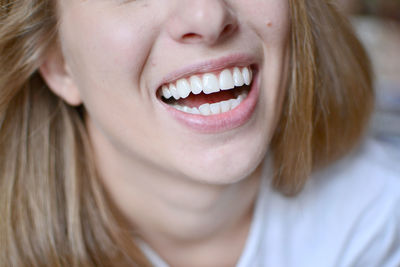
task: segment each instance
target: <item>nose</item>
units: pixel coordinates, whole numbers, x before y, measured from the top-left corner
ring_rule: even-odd
[[[213,45],[231,35],[236,30],[238,25],[237,18],[232,10],[226,2],[226,0],[184,0],[179,2],[174,11],[172,12],[167,25],[167,30],[170,36],[176,41],[182,43],[203,43],[209,45]]]

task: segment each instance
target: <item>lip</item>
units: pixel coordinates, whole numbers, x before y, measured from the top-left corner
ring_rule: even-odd
[[[165,109],[173,118],[186,127],[197,132],[209,134],[225,132],[239,127],[243,125],[251,119],[259,99],[260,87],[259,70],[253,68],[253,81],[248,96],[234,109],[227,112],[215,115],[205,116],[186,113],[178,110],[165,103],[160,100],[161,103]]]
[[[156,92],[162,85],[174,82],[182,78],[186,78],[195,75],[200,75],[206,73],[210,73],[233,67],[246,67],[258,63],[255,57],[251,55],[242,53],[237,53],[211,60],[193,64],[167,74],[155,87]]]

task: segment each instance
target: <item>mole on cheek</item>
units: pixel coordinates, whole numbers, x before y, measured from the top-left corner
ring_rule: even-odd
[[[266,23],[267,27],[271,27],[272,25],[272,21],[271,23],[270,21]]]

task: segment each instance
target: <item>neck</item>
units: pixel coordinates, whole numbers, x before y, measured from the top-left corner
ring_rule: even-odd
[[[234,184],[221,186],[199,185],[193,185],[182,190],[175,191],[158,196],[150,195],[146,197],[147,207],[155,207],[150,212],[145,210],[140,214],[132,214],[132,219],[142,239],[154,249],[159,255],[173,266],[195,266],[195,262],[202,266],[234,266],[242,252],[248,233],[251,221],[253,208],[258,190],[259,184],[259,178],[255,175]],[[208,263],[204,262],[205,259],[211,259]],[[141,198],[146,198],[142,194]]]

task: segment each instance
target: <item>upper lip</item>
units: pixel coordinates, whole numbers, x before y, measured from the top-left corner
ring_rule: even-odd
[[[156,88],[157,91],[162,85],[174,82],[182,78],[188,77],[196,74],[200,74],[212,72],[232,67],[245,67],[255,63],[256,62],[255,57],[248,54],[234,54],[206,61],[201,62],[186,66],[180,69],[174,71],[166,75],[160,82]]]

